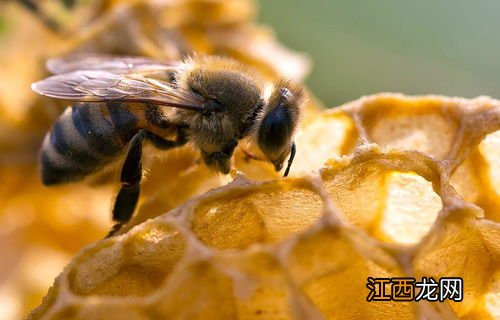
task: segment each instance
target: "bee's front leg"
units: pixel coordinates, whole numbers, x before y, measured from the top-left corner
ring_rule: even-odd
[[[207,165],[224,174],[228,174],[231,168],[231,164],[230,162],[237,144],[237,141],[233,139],[223,146],[219,151],[215,151],[209,152],[202,150],[202,156],[204,161]]]

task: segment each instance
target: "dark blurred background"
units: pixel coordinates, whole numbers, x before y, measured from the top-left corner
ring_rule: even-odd
[[[411,94],[439,94],[469,97],[485,94],[500,99],[500,20],[498,16],[500,5],[498,0],[471,1],[467,0],[386,0],[344,1],[260,0],[260,20],[274,27],[280,40],[292,48],[309,54],[313,62],[313,68],[307,82],[315,94],[329,107],[369,94],[383,91],[400,92]]]

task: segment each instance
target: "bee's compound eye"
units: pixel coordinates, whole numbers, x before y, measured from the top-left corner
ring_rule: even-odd
[[[262,121],[258,131],[258,144],[260,148],[266,156],[275,166],[278,171],[286,156],[289,152],[291,137],[293,130],[292,118],[287,107],[282,104],[280,104],[267,114]]]
[[[291,119],[286,109],[282,104],[268,114],[264,118],[259,129],[259,139],[265,147],[265,149],[276,149],[283,145],[288,139],[291,132],[291,128],[290,123]]]

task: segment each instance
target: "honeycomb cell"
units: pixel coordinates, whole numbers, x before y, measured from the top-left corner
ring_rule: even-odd
[[[379,154],[375,156],[379,152],[377,148],[364,150],[359,158],[354,157],[351,161],[330,161],[329,168],[322,170],[322,177],[325,185],[326,191],[348,221],[384,241],[406,244],[417,243],[427,232],[435,221],[441,205],[439,196],[434,193],[432,183],[417,174],[408,171],[416,170],[430,180],[439,181],[438,172],[426,163],[428,159],[420,158],[414,154],[399,154],[395,153]]]
[[[399,99],[393,96],[383,96],[366,103],[359,115],[366,130],[368,140],[376,143],[382,147],[388,147],[403,150],[417,150],[439,159],[444,159],[451,150],[456,133],[459,127],[459,114],[453,112],[452,107],[435,98],[413,99]]]
[[[362,163],[357,165],[343,167],[333,171],[323,171],[322,176],[326,190],[345,218],[351,223],[368,231],[375,229],[385,204],[383,200],[386,194],[385,185],[385,169],[375,166],[370,163]]]
[[[327,111],[322,117],[316,117],[305,121],[303,131],[298,133],[296,140],[297,148],[297,153],[292,170],[292,174],[302,174],[322,168],[328,159],[335,157],[351,154],[358,141],[358,133],[352,119],[344,111],[338,110]]]
[[[387,196],[379,227],[378,237],[386,241],[404,244],[415,244],[420,242],[421,238],[427,234],[434,223],[442,206],[440,197],[432,190],[432,183],[413,173],[392,171],[386,175],[385,187],[387,190]]]
[[[487,135],[484,139],[479,146],[479,150],[486,161],[488,176],[489,183],[492,189],[496,196],[500,198],[500,130],[495,132]]]
[[[291,235],[307,228],[321,216],[323,204],[319,195],[312,191],[300,180],[295,180],[293,184],[286,184],[279,182],[265,184],[259,187],[250,187],[230,193],[223,193],[213,198],[204,199],[196,208],[192,222],[192,230],[202,242],[210,246],[221,249],[238,248],[244,248],[256,243],[266,243],[279,241]]]
[[[499,268],[498,251],[495,255],[491,250],[491,243],[487,238],[497,226],[482,226],[481,220],[477,221],[474,212],[465,208],[449,212],[446,218],[439,223],[431,235],[424,240],[413,260],[413,267],[417,277],[432,277],[436,279],[444,277],[459,277],[463,279],[463,302],[447,302],[458,317],[464,317],[473,312],[474,308],[482,299],[486,289],[491,281],[492,272]]]
[[[500,195],[498,190],[500,176],[498,173],[500,171],[498,154],[500,131],[486,135],[478,145],[471,148],[464,160],[453,173],[450,179],[450,183],[464,199],[481,207],[484,211],[484,215],[488,218],[494,221],[500,221],[500,214],[498,209],[500,205]]]
[[[485,158],[488,165],[488,176],[491,182],[491,185],[496,194],[500,197],[500,131],[497,131],[486,136],[479,146],[481,153]]]
[[[119,245],[108,240],[101,243],[99,247],[84,252],[78,259],[78,267],[74,266],[70,269],[67,276],[72,292],[79,295],[131,296],[143,296],[151,293],[158,289],[184,253],[184,238],[171,226],[159,224],[143,232],[140,231],[131,235],[132,239],[126,239]]]
[[[235,302],[237,313],[237,318],[284,319],[289,318],[293,310],[293,304],[291,303],[294,299],[293,290],[290,285],[282,265],[278,259],[264,250],[255,250],[236,257],[231,255],[217,259],[217,263],[225,270],[226,274],[230,274],[232,277],[234,292],[236,298]]]
[[[412,319],[412,308],[409,303],[399,302],[368,302],[366,298],[368,294],[366,287],[368,277],[388,278],[402,274],[394,260],[380,249],[374,246],[372,241],[361,235],[356,235],[356,231],[352,230],[326,226],[308,234],[301,236],[291,249],[287,259],[289,272],[294,282],[302,292],[320,312],[327,319],[377,318],[381,317],[399,319]],[[377,258],[372,260],[372,256]]]
[[[182,270],[178,270],[172,274],[171,281],[158,302],[148,309],[151,318],[158,319],[227,319],[234,318],[236,311],[233,283],[230,277],[210,261],[201,259],[187,265],[183,266]]]

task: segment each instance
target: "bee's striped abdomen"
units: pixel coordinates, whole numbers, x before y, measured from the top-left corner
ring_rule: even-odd
[[[41,157],[42,182],[47,185],[79,180],[101,168],[112,161],[125,150],[127,143],[138,130],[137,125],[138,121],[134,114],[122,105],[114,103],[104,104],[87,103],[77,105],[67,108],[54,125],[52,129],[46,136],[42,146]]]

